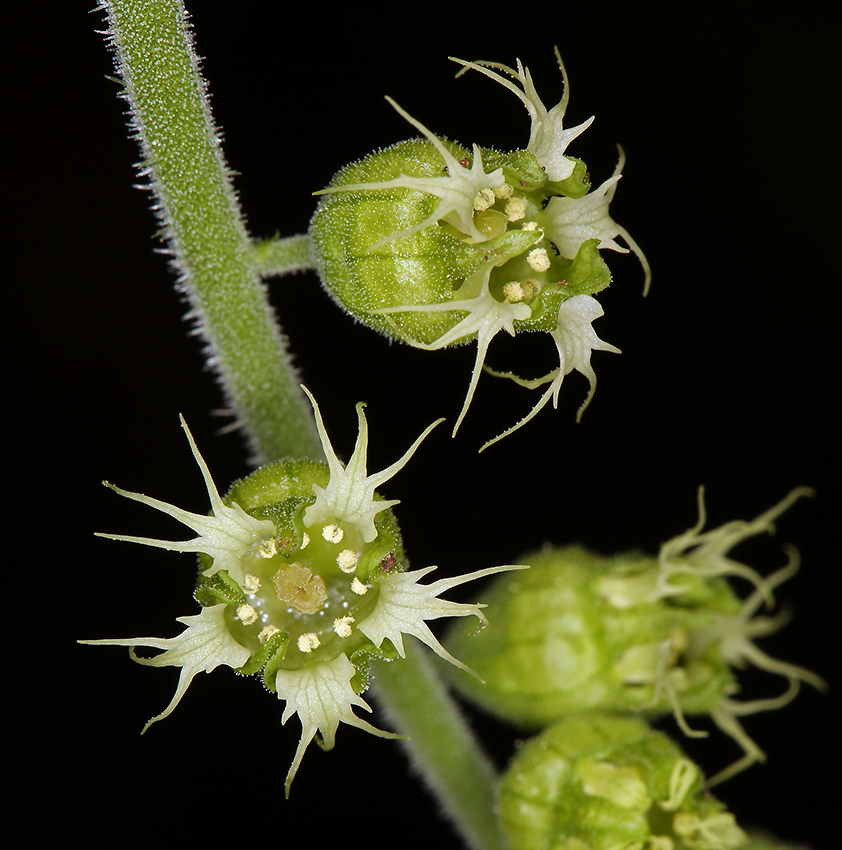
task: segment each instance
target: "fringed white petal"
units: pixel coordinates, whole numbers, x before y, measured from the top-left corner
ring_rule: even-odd
[[[79,641],[79,643],[93,645],[118,645],[131,647],[133,659],[142,664],[156,667],[175,666],[182,668],[175,695],[165,710],[148,721],[142,731],[141,735],[154,723],[169,716],[178,704],[195,676],[200,672],[208,673],[221,665],[237,668],[243,666],[251,654],[231,636],[224,618],[226,603],[205,608],[197,615],[176,619],[189,627],[175,638],[145,638],[90,640]],[[133,649],[139,645],[166,651],[149,659],[135,656]]]
[[[527,149],[533,153],[551,181],[559,182],[571,177],[576,163],[564,154],[572,140],[582,133],[594,121],[593,116],[576,127],[564,129],[563,121],[569,100],[569,85],[566,72],[557,47],[555,53],[563,78],[564,92],[559,103],[548,111],[539,97],[529,71],[518,58],[516,71],[503,64],[492,62],[469,62],[451,57],[452,60],[468,68],[476,70],[501,84],[516,95],[526,107],[531,119],[530,139]],[[522,90],[505,78],[494,72],[492,68],[499,69],[521,83]]]
[[[357,404],[358,434],[354,451],[347,465],[343,466],[336,456],[325,428],[318,405],[310,392],[302,386],[312,405],[319,435],[330,471],[330,478],[326,489],[313,484],[313,489],[316,494],[316,502],[307,508],[303,517],[305,526],[310,527],[319,522],[336,520],[349,523],[357,527],[367,544],[378,536],[374,521],[376,514],[394,505],[399,504],[399,500],[374,500],[374,491],[404,467],[425,438],[443,419],[438,420],[427,427],[400,459],[382,471],[371,475],[366,474],[368,435],[363,403]]]
[[[214,559],[211,567],[204,571],[204,575],[210,576],[225,568],[236,582],[241,583],[245,577],[240,561],[252,546],[278,534],[275,525],[271,520],[253,518],[244,512],[238,504],[226,506],[218,493],[207,466],[198,450],[184,419],[180,417],[181,424],[186,434],[193,454],[202,473],[211,504],[212,515],[203,515],[186,511],[164,502],[141,494],[124,490],[107,482],[102,482],[120,495],[147,505],[172,517],[198,533],[199,537],[186,541],[167,541],[141,537],[98,533],[97,536],[181,552],[205,553]]]
[[[464,583],[502,572],[529,568],[522,565],[506,565],[486,569],[447,579],[442,579],[427,585],[420,585],[419,580],[437,568],[432,566],[425,569],[393,574],[378,582],[379,595],[375,609],[358,627],[378,648],[384,639],[390,640],[401,657],[405,657],[402,635],[412,635],[424,643],[445,660],[479,678],[476,673],[446,651],[427,626],[426,621],[446,617],[476,616],[484,626],[487,620],[480,609],[486,606],[476,603],[459,603],[437,598],[443,592]]]
[[[331,660],[296,670],[279,670],[276,677],[276,688],[279,698],[286,701],[282,719],[284,724],[296,713],[302,723],[302,734],[292,763],[285,781],[285,794],[289,796],[290,787],[302,760],[304,753],[318,731],[322,739],[324,748],[329,751],[334,745],[336,732],[340,721],[380,737],[395,738],[400,736],[378,729],[354,714],[352,707],[356,706],[370,712],[370,706],[351,688],[350,681],[358,672],[344,653]]]
[[[594,396],[596,385],[596,375],[590,363],[592,351],[599,350],[621,353],[618,348],[600,339],[592,329],[592,322],[604,315],[601,305],[592,296],[578,294],[561,303],[556,330],[552,335],[558,351],[560,367],[540,379],[525,380],[510,374],[495,372],[498,377],[507,377],[526,387],[533,389],[548,383],[550,384],[530,413],[516,424],[482,446],[482,451],[519,429],[533,418],[552,398],[554,407],[558,405],[558,398],[564,377],[575,369],[587,377],[590,384],[589,393],[577,412],[577,422]]]

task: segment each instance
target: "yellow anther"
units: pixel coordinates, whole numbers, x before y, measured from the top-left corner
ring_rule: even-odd
[[[306,633],[299,636],[297,643],[298,647],[301,652],[308,653],[314,650],[320,645],[320,641],[318,637],[315,633]]]
[[[336,559],[337,565],[339,566],[340,570],[346,573],[353,573],[359,561],[359,555],[354,551],[350,549],[345,549],[340,552]]]
[[[272,625],[266,625],[261,631],[258,636],[261,643],[264,643],[269,640],[272,636],[281,630]]]
[[[507,300],[513,303],[522,301],[525,296],[525,290],[519,281],[510,281],[503,286],[503,293]]]
[[[238,606],[236,613],[236,617],[245,625],[250,625],[258,620],[258,614],[254,607],[247,603]]]
[[[493,190],[489,188],[481,190],[475,197],[473,203],[473,210],[477,212],[483,211],[493,206],[497,199]]]
[[[277,541],[275,537],[270,537],[261,541],[257,547],[257,554],[263,558],[270,558],[277,554],[278,549],[277,545]]]
[[[550,260],[546,248],[534,248],[527,256],[527,262],[530,267],[537,272],[542,272],[550,269]]]
[[[325,540],[332,543],[338,543],[344,538],[344,531],[340,526],[333,524],[322,527],[322,535]]]
[[[352,628],[351,624],[356,621],[352,615],[334,619],[333,629],[336,634],[341,637],[349,637],[352,633]]]
[[[522,197],[509,199],[505,206],[505,213],[509,222],[519,221],[524,218],[526,214],[527,204],[526,198]]]

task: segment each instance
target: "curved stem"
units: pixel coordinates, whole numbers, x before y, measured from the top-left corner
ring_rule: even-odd
[[[412,641],[405,641],[406,659],[376,664],[373,692],[395,728],[409,737],[403,744],[412,763],[462,837],[473,850],[500,850],[502,843],[494,813],[496,770],[475,738],[459,708],[446,689],[435,669],[429,652]]]
[[[124,84],[123,95],[130,105],[132,128],[142,150],[141,174],[148,179],[156,199],[155,209],[178,276],[178,283],[191,305],[189,317],[205,341],[209,366],[214,370],[236,423],[244,431],[254,464],[287,456],[322,458],[310,410],[299,389],[299,380],[270,307],[260,278],[261,264],[245,226],[215,128],[183,4],[177,0],[107,0],[108,38],[115,54],[116,69]]]
[[[183,4],[178,0],[106,0],[108,34],[131,113],[132,127],[143,152],[142,174],[148,178],[157,200],[156,209],[183,290],[191,305],[190,317],[206,342],[210,366],[214,369],[231,408],[248,439],[254,463],[286,457],[323,457],[309,406],[305,402],[282,335],[266,299],[261,277],[309,268],[312,264],[307,235],[253,242],[247,232],[220,148]],[[492,811],[495,773],[425,655],[409,645],[405,661],[380,667],[377,685],[379,699],[399,729],[411,737],[407,745],[428,783],[471,847],[477,850],[498,850],[500,843]]]

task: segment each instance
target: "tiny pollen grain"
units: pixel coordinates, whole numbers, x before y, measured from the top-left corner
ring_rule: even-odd
[[[351,616],[344,616],[346,617],[335,618],[333,625],[333,629],[336,634],[341,637],[349,637],[352,633],[352,628],[351,624],[355,622],[355,618]]]
[[[259,588],[261,583],[259,577],[253,574],[246,574],[244,578],[244,584],[245,590],[249,593],[255,593]]]
[[[280,631],[280,629],[272,625],[266,625],[261,631],[258,635],[258,638],[262,644],[269,640],[272,636]]]
[[[538,226],[536,221],[529,221],[524,223],[521,229],[525,231],[531,231],[536,230]]]
[[[506,204],[505,211],[508,221],[512,222],[520,220],[524,218],[526,214],[527,203],[526,198],[521,197],[519,198],[511,198]]]
[[[322,536],[327,542],[338,543],[344,538],[344,530],[338,525],[331,524],[323,527],[322,530]]]
[[[506,199],[511,198],[514,192],[514,187],[508,183],[504,183],[499,187],[495,188],[493,191],[495,195],[498,199]]]
[[[337,564],[341,571],[349,574],[354,572],[359,561],[359,555],[354,551],[350,549],[345,549],[339,553],[336,559]]]
[[[546,271],[550,266],[550,260],[546,249],[542,248],[535,248],[527,255],[527,263],[532,269],[538,272]]]
[[[356,576],[350,586],[350,589],[356,594],[361,596],[367,593],[368,589]]]
[[[308,653],[314,650],[320,645],[320,641],[318,637],[315,633],[303,633],[298,639],[297,643],[298,647],[301,652]]]
[[[245,625],[250,625],[257,621],[258,617],[258,614],[254,607],[247,603],[238,606],[236,613],[236,617]]]

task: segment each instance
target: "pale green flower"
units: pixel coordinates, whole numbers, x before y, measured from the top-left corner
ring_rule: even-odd
[[[308,745],[318,733],[325,750],[333,747],[338,724],[345,723],[382,737],[396,737],[357,717],[354,707],[371,710],[359,694],[366,686],[370,657],[404,657],[403,635],[412,635],[459,668],[468,669],[443,648],[425,623],[441,617],[474,615],[484,624],[483,605],[450,602],[437,597],[447,589],[489,575],[522,567],[506,565],[422,585],[418,581],[435,568],[406,572],[405,553],[390,507],[398,500],[381,500],[374,491],[402,468],[438,421],[427,428],[400,460],[378,474],[367,475],[368,430],[362,404],[357,405],[359,429],[355,449],[347,466],[341,465],[328,438],[317,403],[305,388],[312,403],[328,464],[305,460],[287,460],[261,468],[235,484],[223,501],[183,419],[182,424],[209,494],[212,511],[208,516],[191,513],[160,501],[108,485],[118,494],[158,509],[200,533],[198,538],[184,542],[115,535],[100,536],[204,556],[196,598],[206,607],[197,615],[178,619],[189,627],[176,638],[134,638],[79,641],[86,644],[130,646],[134,660],[146,665],[181,667],[178,689],[168,707],[144,726],[144,730],[173,711],[197,673],[225,665],[243,674],[262,674],[264,684],[286,702],[282,722],[298,714],[303,730],[285,784],[287,794]],[[139,658],[134,652],[135,645],[165,650],[153,658]]]

